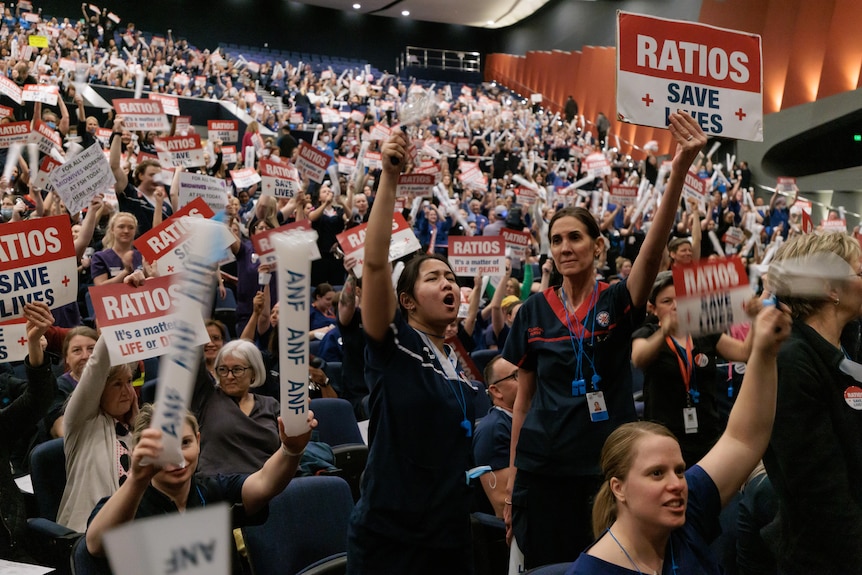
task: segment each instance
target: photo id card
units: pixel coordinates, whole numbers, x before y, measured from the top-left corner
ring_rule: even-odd
[[[609,416],[603,394],[600,390],[599,392],[586,393],[586,398],[591,420],[593,422],[605,421],[609,419]]]
[[[691,407],[687,408],[684,408],[683,412],[684,420],[684,428],[686,434],[690,434],[697,433],[698,429],[698,425],[696,409],[697,408]]]

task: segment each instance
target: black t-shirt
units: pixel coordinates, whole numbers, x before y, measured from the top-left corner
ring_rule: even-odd
[[[674,433],[679,441],[687,467],[696,464],[715,443],[722,432],[717,401],[718,385],[716,379],[716,346],[722,334],[692,338],[692,357],[694,366],[689,387],[694,393],[687,392],[681,370],[677,352],[666,344],[662,345],[657,356],[651,364],[643,369],[644,377],[644,419],[661,422]],[[686,433],[683,409],[694,406],[697,416],[697,433]],[[633,332],[632,339],[648,338],[661,328],[657,323],[647,323]],[[698,401],[694,403],[693,396],[698,394]],[[680,341],[680,345],[684,347],[686,342]]]
[[[134,215],[137,219],[138,224],[137,228],[136,239],[153,228],[153,219],[155,212],[155,206],[134,186],[129,182],[122,194],[117,194],[119,210],[123,212],[128,212]],[[163,220],[171,216],[173,212],[167,197],[163,203],[162,210]]]

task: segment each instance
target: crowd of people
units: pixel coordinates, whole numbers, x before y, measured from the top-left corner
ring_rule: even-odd
[[[742,573],[862,573],[862,557],[853,536],[862,532],[862,500],[853,486],[862,477],[860,336],[862,253],[857,238],[826,223],[811,230],[794,194],[757,195],[745,161],[723,166],[706,153],[707,138],[692,116],[679,112],[668,117],[675,150],[661,157],[654,141],[642,144],[642,158],[623,155],[613,144],[605,114],[588,123],[570,97],[563,116],[548,113],[495,84],[442,88],[360,70],[335,73],[273,61],[254,64],[164,36],[146,36],[111,12],[83,5],[84,20],[45,18],[21,1],[2,18],[0,70],[10,81],[59,85],[57,105],[8,102],[8,119],[42,121],[68,143],[103,146],[116,184],[95,194],[84,211],[70,214],[57,192],[39,186],[27,158],[8,153],[0,217],[5,224],[64,214],[72,225],[78,268],[79,302],[51,310],[43,302],[25,305],[28,349],[25,381],[3,373],[3,454],[0,557],[38,562],[40,543],[24,525],[25,511],[9,472],[26,473],[30,449],[48,439],[63,437],[68,481],[56,521],[85,536],[89,553],[104,556],[104,531],[130,520],[227,500],[259,511],[302,468],[310,433],[288,438],[279,418],[278,279],[256,253],[252,236],[300,221],[317,232],[318,259],[312,265],[309,338],[322,361],[342,365],[337,387],[315,361],[309,371],[310,390],[350,401],[357,420],[369,420],[369,459],[347,535],[348,573],[474,572],[470,512],[485,511],[502,519],[529,567],[571,562],[570,573],[718,573],[721,567]],[[142,465],[162,450],[161,434],[149,428],[153,409],[138,400],[151,363],[111,365],[107,341],[85,323],[88,285],[141,285],[161,272],[136,249],[134,241],[181,209],[178,176],[183,169],[226,180],[226,207],[213,217],[233,233],[232,258],[218,273],[218,299],[237,301],[233,315],[206,321],[208,336],[182,436],[185,467]],[[253,118],[237,143],[208,138],[203,126],[186,127],[205,136],[206,165],[169,171],[155,159],[157,132],[130,132],[122,114],[89,112],[76,88],[82,81],[169,95],[230,100]],[[672,269],[726,257],[742,259],[751,280],[750,325],[693,337],[680,328]],[[258,170],[261,158],[294,165],[301,137],[332,158],[322,182],[304,179],[288,198],[234,182],[237,168]],[[501,277],[456,277],[447,255],[451,236],[499,237],[509,230],[528,235],[526,250],[509,251]],[[709,550],[723,506],[739,499],[738,565],[720,565]],[[394,212],[403,215],[421,248],[390,260]],[[742,383],[725,403],[718,362],[745,364]],[[431,174],[435,184],[408,194],[398,190],[402,173]],[[833,255],[813,290],[793,292],[794,278],[809,276],[826,254]],[[366,225],[361,261],[338,234]],[[284,89],[282,110],[260,102],[255,87]],[[690,169],[707,184],[701,197],[683,189]],[[638,421],[633,380],[643,375],[644,421]],[[476,413],[476,394],[488,394],[491,411]],[[466,483],[464,473],[479,465],[491,470]],[[633,201],[622,201],[619,186],[638,189]],[[49,47],[32,49],[32,35],[45,35]],[[51,153],[59,158],[76,153],[74,144]],[[482,353],[496,356],[477,368]]]

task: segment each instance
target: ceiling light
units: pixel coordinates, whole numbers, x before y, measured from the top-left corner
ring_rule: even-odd
[[[487,23],[487,25],[491,26],[494,25],[495,22],[492,20],[488,20]]]
[[[361,8],[361,4],[357,3],[355,3],[351,6],[355,9],[358,10]]]
[[[401,12],[402,16],[409,16],[410,14],[409,10],[404,10]]]

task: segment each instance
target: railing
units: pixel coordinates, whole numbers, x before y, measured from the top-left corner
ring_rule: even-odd
[[[445,70],[453,70],[479,73],[481,69],[481,56],[479,52],[458,51],[450,50],[426,48],[408,46],[396,61],[396,68],[397,72],[409,67],[415,67]]]

